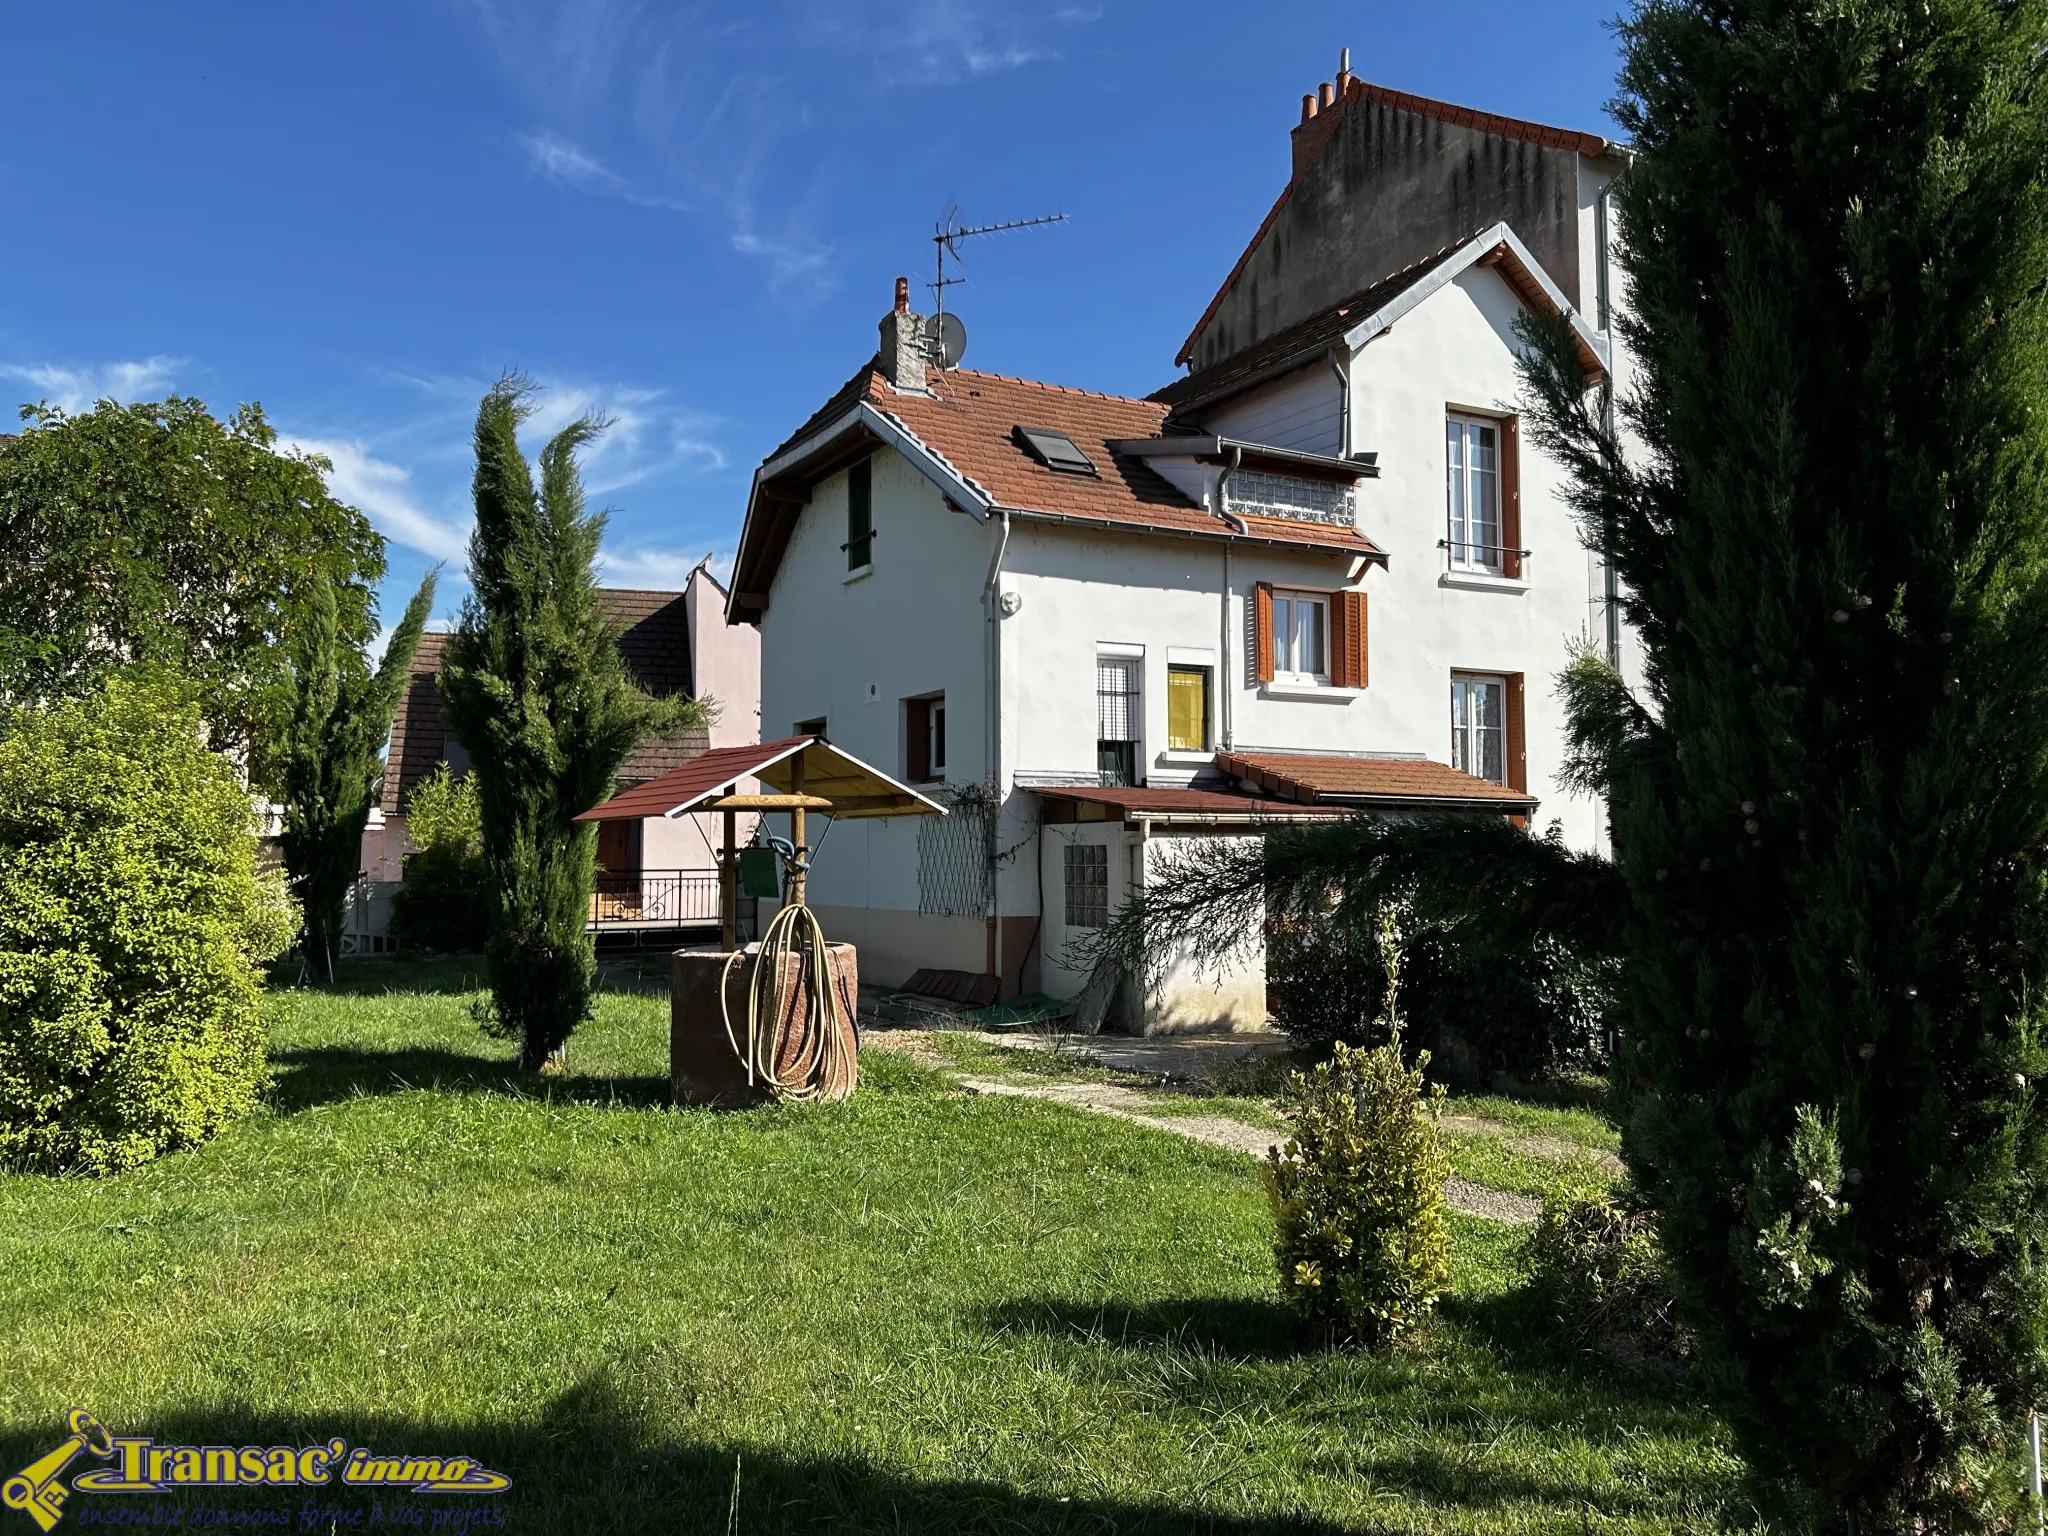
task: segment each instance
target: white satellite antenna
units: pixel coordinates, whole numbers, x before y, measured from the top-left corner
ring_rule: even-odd
[[[1068,217],[1064,212],[984,226],[963,226],[957,204],[949,207],[932,237],[936,248],[936,277],[929,286],[935,293],[935,313],[928,331],[935,360],[942,369],[956,367],[966,348],[966,331],[958,316],[945,311],[945,288],[965,281],[963,277],[946,275],[946,258],[951,253],[957,266],[961,260],[956,242],[966,239],[1066,222]]]

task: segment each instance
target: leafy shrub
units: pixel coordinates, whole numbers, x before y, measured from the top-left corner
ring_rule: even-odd
[[[1632,1191],[1593,1190],[1549,1196],[1517,1259],[1529,1295],[1553,1325],[1574,1343],[1665,1353],[1685,1354],[1687,1345],[1676,1324],[1672,1288],[1652,1216]]]
[[[1442,1188],[1451,1170],[1438,1127],[1444,1090],[1423,1080],[1426,1052],[1412,1068],[1403,1064],[1397,1039],[1368,1050],[1337,1044],[1331,1059],[1291,1077],[1282,1108],[1293,1128],[1289,1142],[1269,1154],[1265,1179],[1277,1229],[1276,1253],[1284,1302],[1296,1316],[1371,1346],[1390,1343],[1429,1314],[1447,1279],[1449,1242]]]
[[[402,946],[447,952],[478,952],[484,947],[489,930],[478,787],[474,775],[451,776],[445,763],[414,789],[407,806],[407,833],[417,850],[406,859],[402,886],[393,899],[392,930]]]
[[[1549,939],[1511,947],[1476,945],[1447,930],[1410,919],[1405,925],[1401,979],[1402,1012],[1411,1049],[1427,1049],[1448,1080],[1480,1083],[1502,1072],[1525,1078],[1603,1069],[1609,984],[1605,971]],[[1390,1037],[1383,1022],[1387,972],[1375,936],[1336,916],[1321,922],[1292,919],[1270,925],[1267,947],[1267,971],[1275,1026],[1308,1043],[1378,1044]]]
[[[0,1162],[48,1171],[113,1172],[203,1140],[252,1108],[267,1079],[260,964],[289,945],[297,923],[278,871],[259,871],[252,802],[227,760],[204,749],[199,711],[176,689],[115,679],[101,692],[59,706],[14,710],[0,739]]]

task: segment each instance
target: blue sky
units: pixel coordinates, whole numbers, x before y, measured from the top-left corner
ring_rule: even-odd
[[[595,501],[612,508],[605,577],[614,584],[674,585],[707,553],[727,568],[753,466],[869,355],[897,273],[930,278],[933,223],[953,204],[973,223],[1063,211],[1067,225],[975,242],[949,303],[968,323],[968,366],[1136,395],[1169,381],[1177,348],[1287,177],[1288,130],[1345,45],[1366,79],[1513,115],[1603,132],[1614,78],[1613,0],[1263,6],[1011,0],[782,0],[694,5],[605,0],[408,0],[156,7],[69,0],[11,10],[0,66],[0,396],[66,404],[194,394],[221,410],[259,399],[286,437],[333,457],[335,491],[363,508],[391,542],[390,612],[434,559],[449,561],[438,616],[456,613],[467,521],[468,431],[479,394],[501,370],[519,368],[545,386],[535,434],[593,407],[616,421],[586,466]]]

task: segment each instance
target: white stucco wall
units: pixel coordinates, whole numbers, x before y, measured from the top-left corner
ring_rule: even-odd
[[[761,621],[762,735],[771,740],[789,734],[797,722],[824,717],[834,744],[900,778],[906,771],[903,700],[943,692],[947,705],[948,783],[978,783],[987,773],[987,644],[981,592],[998,530],[947,508],[934,486],[891,449],[871,458],[873,546],[869,574],[849,581],[845,555],[847,474],[843,471],[820,482],[793,533]],[[863,978],[895,985],[920,965],[981,972],[986,964],[986,925],[980,917],[919,917],[917,819],[852,820],[833,825],[816,817],[811,841],[819,848],[807,893],[828,933],[860,945]],[[787,817],[770,816],[771,829],[785,834]]]
[[[1353,447],[1378,453],[1381,478],[1364,486],[1360,500],[1363,530],[1390,555],[1390,566],[1367,581],[1372,596],[1371,694],[1385,711],[1386,745],[1449,761],[1449,681],[1452,671],[1523,673],[1529,790],[1542,801],[1535,825],[1559,821],[1573,847],[1595,848],[1601,836],[1598,806],[1560,786],[1564,723],[1555,688],[1573,645],[1596,632],[1599,579],[1562,496],[1563,474],[1523,432],[1520,451],[1521,543],[1528,550],[1521,583],[1463,586],[1446,574],[1445,416],[1447,406],[1514,413],[1522,396],[1513,323],[1521,307],[1506,283],[1490,269],[1472,268],[1362,348],[1352,360]]]
[[[1077,997],[1088,980],[1083,945],[1094,930],[1067,928],[1064,907],[1065,849],[1071,845],[1092,844],[1109,848],[1109,907],[1112,915],[1168,865],[1185,839],[1131,831],[1120,820],[1046,825],[1039,850],[1045,893],[1043,990],[1057,997]],[[1251,924],[1257,935],[1231,964],[1212,969],[1195,965],[1184,955],[1166,955],[1143,996],[1128,986],[1115,1001],[1116,1013],[1104,1025],[1147,1035],[1261,1029],[1266,1023],[1264,953],[1261,927],[1255,915]],[[1219,833],[1239,840],[1249,833]]]

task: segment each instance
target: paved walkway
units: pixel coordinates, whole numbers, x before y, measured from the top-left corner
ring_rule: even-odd
[[[960,1077],[959,1084],[974,1093],[1036,1099],[1174,1132],[1190,1139],[1262,1158],[1286,1140],[1284,1135],[1223,1116],[1174,1115],[1161,1112],[1149,1099],[1127,1088],[1097,1083],[1017,1083],[977,1077]],[[1532,1224],[1541,1210],[1540,1201],[1455,1178],[1446,1181],[1446,1202],[1465,1213],[1515,1224]]]

